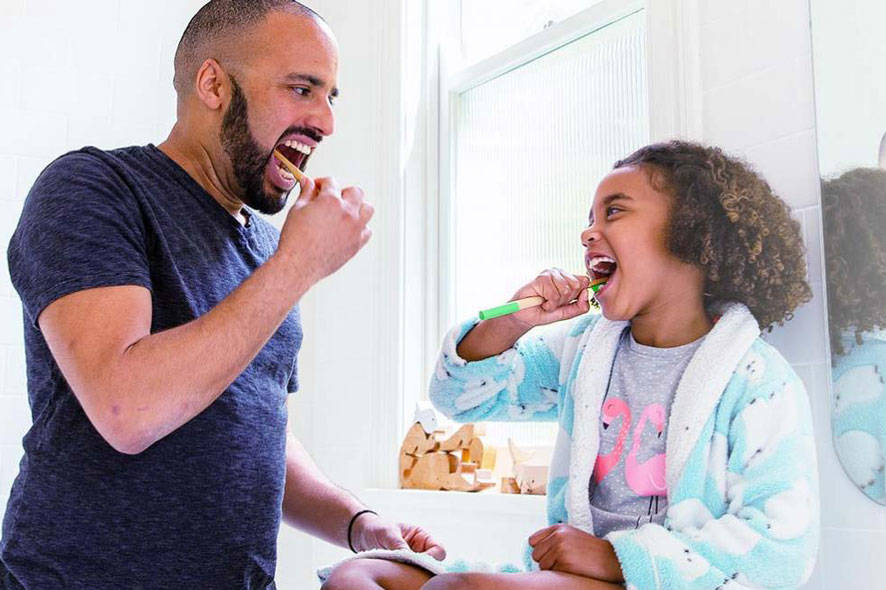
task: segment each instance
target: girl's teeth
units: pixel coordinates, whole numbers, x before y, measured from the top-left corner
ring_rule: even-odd
[[[598,275],[610,276],[614,274],[616,263],[614,259],[604,256],[596,256],[589,261],[589,266],[590,270]]]

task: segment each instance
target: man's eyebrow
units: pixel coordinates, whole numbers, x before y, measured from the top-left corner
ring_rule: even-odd
[[[287,81],[296,82],[294,81],[306,82],[316,87],[322,87],[326,86],[323,80],[314,76],[308,74],[290,73],[285,76]],[[339,89],[334,86],[330,92],[330,96],[335,97],[339,97]]]

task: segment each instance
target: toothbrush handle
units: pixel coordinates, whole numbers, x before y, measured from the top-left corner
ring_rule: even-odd
[[[540,305],[544,302],[544,298],[539,296],[534,296],[517,300],[489,309],[480,311],[478,316],[482,320],[491,319],[511,314],[524,309]]]
[[[524,309],[541,305],[546,300],[539,296],[533,296],[509,302],[505,304],[479,312],[479,319],[484,320],[491,319],[514,313]],[[589,301],[602,286],[603,282],[599,282],[587,287]]]

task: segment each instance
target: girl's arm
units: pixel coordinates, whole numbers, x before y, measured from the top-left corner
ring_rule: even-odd
[[[512,420],[556,420],[563,386],[567,379],[561,367],[569,367],[575,355],[576,343],[593,317],[579,320],[577,328],[570,322],[563,322],[542,333],[525,334],[533,327],[556,322],[585,314],[589,308],[586,294],[588,277],[576,277],[555,269],[542,272],[534,281],[517,291],[513,299],[538,295],[545,299],[541,306],[523,310],[512,315],[480,322],[474,319],[454,328],[445,338],[436,370],[430,386],[430,399],[444,414],[459,421]]]
[[[727,468],[701,465],[686,466],[705,480],[705,502],[692,497],[681,501],[678,488],[674,504],[669,505],[666,526],[648,524],[636,530],[613,532],[605,538],[614,544],[627,584],[640,588],[706,589],[735,584],[739,587],[796,588],[810,577],[814,565],[819,535],[819,512],[815,447],[808,399],[801,381],[781,358],[784,368],[776,378],[748,387],[732,415],[711,420],[714,431],[710,457],[722,456]],[[725,513],[715,519],[707,507],[718,502],[723,502]]]
[[[512,297],[511,301],[540,295],[545,300],[541,305],[497,318],[480,322],[458,343],[458,355],[466,361],[476,361],[497,355],[514,346],[518,339],[534,327],[557,322],[585,314],[590,308],[587,296],[589,280],[587,276],[576,276],[557,269],[548,269],[539,274],[533,281],[522,287]]]

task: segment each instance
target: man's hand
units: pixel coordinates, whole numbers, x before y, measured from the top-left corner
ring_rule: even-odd
[[[542,570],[554,570],[609,582],[623,582],[624,579],[620,564],[610,543],[566,524],[559,524],[539,530],[529,538],[529,543],[533,548],[532,557]]]
[[[444,548],[431,538],[429,534],[420,527],[401,523],[395,524],[387,521],[371,513],[367,513],[358,517],[352,528],[351,541],[356,551],[365,551],[373,549],[386,549],[390,550],[409,549],[418,553],[425,553],[438,560],[442,560],[447,556]]]
[[[305,177],[300,180],[301,194],[287,215],[278,244],[277,255],[290,260],[292,271],[309,277],[311,284],[333,273],[354,256],[369,240],[372,232],[367,226],[374,213],[374,207],[364,200],[364,192],[358,187],[341,188],[333,178],[312,179]]]

